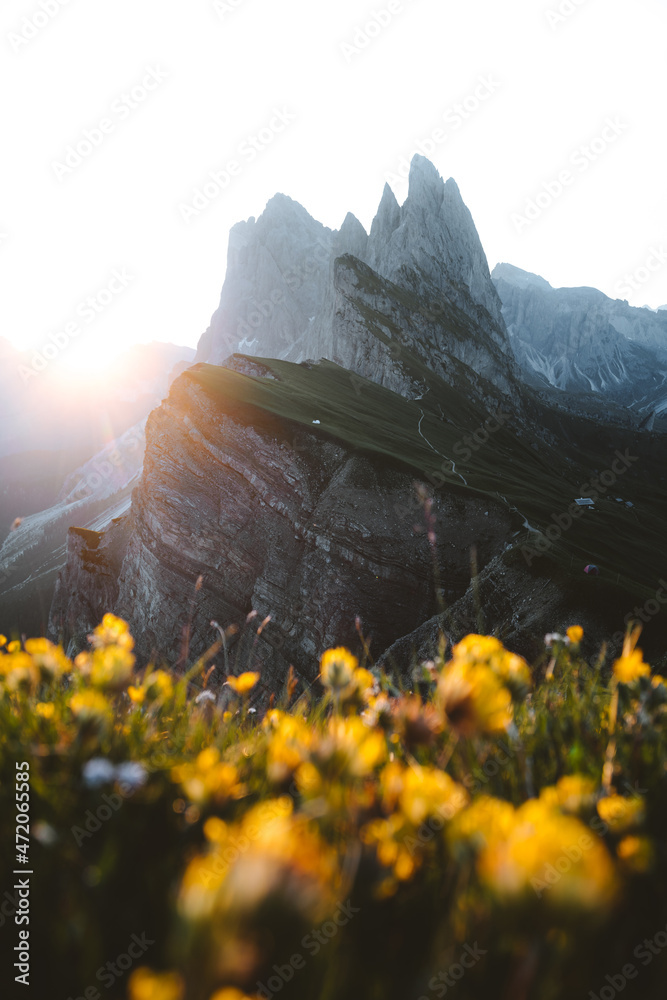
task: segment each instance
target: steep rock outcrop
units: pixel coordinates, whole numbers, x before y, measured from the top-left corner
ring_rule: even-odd
[[[277,688],[291,663],[307,682],[317,676],[317,655],[330,644],[358,645],[355,622],[358,615],[377,653],[435,612],[432,556],[424,530],[415,531],[414,472],[380,456],[360,453],[325,434],[207,391],[187,373],[175,383],[167,401],[149,417],[145,468],[129,514],[100,537],[71,532],[67,569],[61,578],[52,611],[51,631],[76,647],[102,613],[110,609],[129,620],[143,659],[155,653],[176,662],[181,655],[187,629],[190,659],[204,651],[218,636],[211,623],[241,623],[252,610],[272,621],[249,646],[229,649],[230,660],[261,667],[265,686]],[[465,592],[470,578],[470,549],[475,544],[481,565],[491,558],[511,529],[511,516],[501,505],[451,489],[434,500],[445,597],[449,602]],[[262,373],[260,362],[252,362],[255,375]],[[100,577],[90,568],[97,562]]]

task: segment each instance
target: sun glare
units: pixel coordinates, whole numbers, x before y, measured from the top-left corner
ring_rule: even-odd
[[[103,379],[116,370],[118,360],[124,347],[119,346],[111,346],[106,342],[100,342],[72,346],[58,357],[56,364],[58,374],[65,379],[70,379],[78,377],[85,377],[89,379]]]

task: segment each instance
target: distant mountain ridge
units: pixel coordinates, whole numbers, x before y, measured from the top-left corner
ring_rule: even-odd
[[[593,393],[642,414],[667,414],[667,312],[631,307],[626,301],[611,299],[594,288],[554,288],[543,278],[503,262],[494,268],[492,277],[502,303],[502,310],[514,354],[525,375],[536,384],[550,385],[569,394]]]

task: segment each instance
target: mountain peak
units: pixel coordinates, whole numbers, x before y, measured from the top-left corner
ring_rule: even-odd
[[[526,271],[509,263],[498,263],[492,271],[491,276],[494,281],[503,280],[520,288],[533,287],[538,287],[544,290],[552,290],[552,286],[547,280],[540,276],[531,272]]]
[[[377,213],[372,223],[370,235],[372,240],[386,241],[400,224],[401,210],[393,191],[389,185],[385,183],[383,193]]]

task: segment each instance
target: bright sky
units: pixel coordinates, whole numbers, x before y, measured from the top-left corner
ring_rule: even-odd
[[[224,276],[228,233],[233,223],[259,213],[277,190],[291,195],[327,226],[338,228],[349,209],[369,228],[386,180],[421,145],[445,177],[454,176],[475,220],[491,265],[502,260],[541,274],[554,285],[593,285],[634,305],[667,303],[667,196],[665,187],[664,46],[667,29],[667,2],[658,0],[342,0],[5,0],[0,15],[3,146],[0,215],[0,333],[22,348],[46,344],[50,335],[60,335],[59,361],[91,359],[135,342],[162,340],[195,346],[217,305]],[[391,183],[400,201],[408,191],[400,177]],[[192,212],[195,189],[208,186]]]

